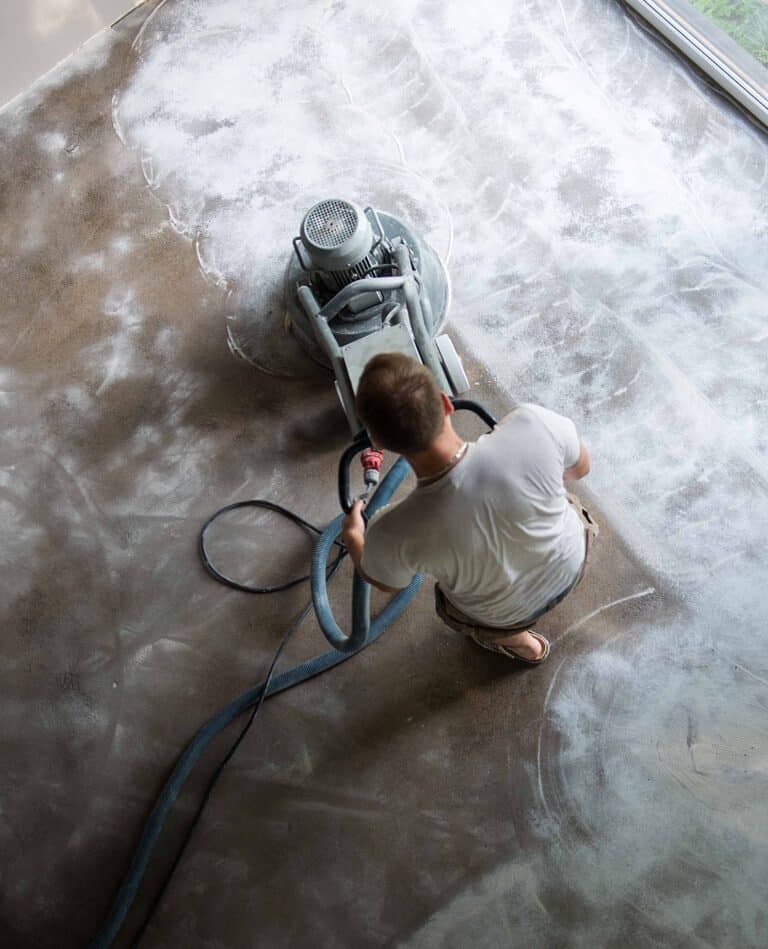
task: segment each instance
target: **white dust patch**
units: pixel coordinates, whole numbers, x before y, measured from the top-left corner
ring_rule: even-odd
[[[579,835],[552,834],[560,869],[585,905],[602,908],[607,928],[598,941],[605,945],[623,901],[629,899],[671,934],[695,931],[714,905],[726,907],[745,944],[758,945],[762,904],[749,882],[765,873],[764,791],[768,770],[763,728],[749,708],[766,702],[766,681],[746,666],[768,674],[761,645],[743,628],[724,645],[721,633],[738,615],[720,608],[716,597],[708,599],[710,621],[705,629],[680,621],[660,630],[636,624],[598,653],[566,661],[558,694],[549,707],[548,732],[562,736],[557,758],[543,757],[545,803],[553,808],[561,825],[578,822]],[[708,885],[708,901],[696,898],[697,876],[690,868],[720,867]],[[744,658],[744,671],[731,658],[732,651]],[[662,872],[668,885],[660,890],[656,881]]]
[[[103,304],[103,313],[110,318],[113,325],[112,332],[92,348],[89,354],[95,366],[99,367],[101,378],[95,393],[99,395],[117,381],[135,376],[137,360],[141,358],[139,352],[139,344],[141,340],[145,315],[131,287],[112,287],[108,293]],[[80,269],[90,269],[83,265]]]
[[[63,133],[59,131],[52,131],[44,134],[38,137],[38,143],[41,149],[51,154],[57,154],[64,150],[67,144],[67,136]]]
[[[256,313],[282,295],[282,279],[301,217],[313,201],[339,194],[367,204],[374,201],[412,220],[445,252],[449,241],[448,219],[432,185],[401,165],[398,144],[374,113],[349,101],[336,64],[340,53],[324,23],[326,12],[321,5],[292,5],[272,12],[262,10],[258,18],[244,16],[240,3],[186,3],[182,30],[173,4],[160,10],[137,44],[138,64],[130,83],[115,97],[115,125],[122,139],[139,150],[146,180],[167,204],[175,228],[196,240],[201,269],[218,285],[239,290]],[[200,62],[215,63],[215,77],[200,69]]]

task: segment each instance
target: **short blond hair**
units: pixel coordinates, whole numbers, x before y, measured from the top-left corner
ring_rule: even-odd
[[[432,373],[417,360],[398,352],[376,354],[367,364],[360,379],[356,397],[357,414],[376,446],[401,454],[412,454],[425,450],[441,431],[445,416],[440,389]]]

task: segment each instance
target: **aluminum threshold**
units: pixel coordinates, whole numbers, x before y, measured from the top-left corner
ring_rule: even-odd
[[[764,126],[768,129],[768,70],[703,15],[684,0],[668,3],[663,0],[624,0],[624,2],[650,24],[720,86]]]

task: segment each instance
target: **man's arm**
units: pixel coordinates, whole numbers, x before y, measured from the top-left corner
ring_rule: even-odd
[[[365,524],[362,514],[364,503],[358,500],[354,503],[351,511],[343,520],[342,538],[358,573],[365,581],[383,592],[392,593],[399,592],[399,588],[394,588],[380,583],[365,574],[362,568],[362,560],[365,542]]]
[[[578,461],[572,466],[564,470],[563,479],[565,481],[579,480],[588,474],[591,466],[590,459],[587,449],[583,442],[580,442],[580,453]]]

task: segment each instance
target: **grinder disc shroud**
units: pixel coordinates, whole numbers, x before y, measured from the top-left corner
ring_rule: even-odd
[[[328,199],[313,206],[305,215],[286,274],[287,329],[315,362],[334,371],[336,389],[352,432],[356,434],[361,427],[355,411],[355,390],[364,365],[377,352],[399,351],[418,359],[432,371],[443,390],[457,396],[469,387],[461,362],[448,335],[437,335],[444,322],[450,302],[450,281],[438,254],[404,222],[388,213],[340,199]]]

